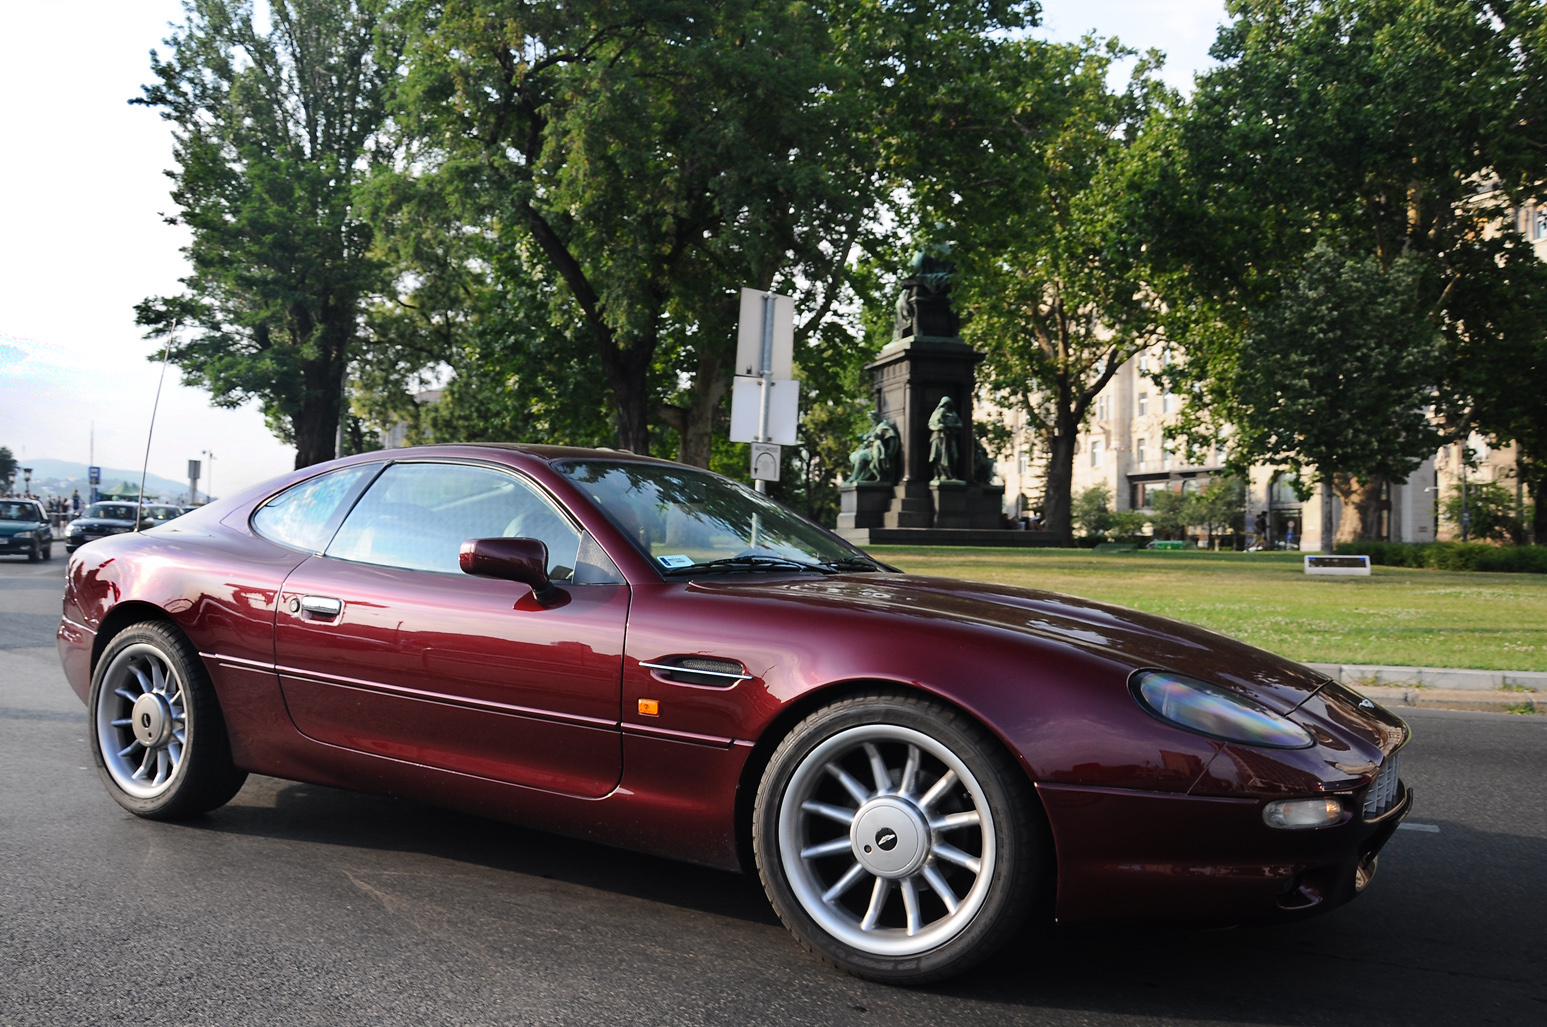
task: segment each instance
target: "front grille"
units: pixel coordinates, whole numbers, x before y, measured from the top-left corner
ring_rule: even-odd
[[[1363,813],[1365,821],[1377,819],[1392,809],[1396,805],[1399,789],[1399,779],[1400,759],[1399,754],[1393,753],[1389,757],[1367,792],[1364,800]]]

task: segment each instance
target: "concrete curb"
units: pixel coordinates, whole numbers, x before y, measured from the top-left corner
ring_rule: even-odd
[[[1453,689],[1389,687],[1352,684],[1354,690],[1388,707],[1408,707],[1504,713],[1547,714],[1547,697],[1539,693],[1502,691],[1483,692],[1473,689]]]
[[[1405,685],[1428,689],[1487,692],[1508,689],[1518,696],[1520,688],[1532,692],[1547,692],[1547,672],[1502,671],[1448,668],[1308,663],[1304,665],[1346,685],[1376,687]]]

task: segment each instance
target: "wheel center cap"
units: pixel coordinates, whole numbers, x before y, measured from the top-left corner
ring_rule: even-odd
[[[154,748],[165,744],[171,736],[172,720],[170,705],[164,697],[155,693],[148,693],[141,696],[134,704],[131,711],[131,724],[136,740],[147,748]]]
[[[851,827],[851,843],[857,859],[868,872],[881,877],[896,879],[909,876],[921,868],[928,854],[930,833],[926,819],[914,804],[897,796],[881,796],[867,802],[856,814]]]

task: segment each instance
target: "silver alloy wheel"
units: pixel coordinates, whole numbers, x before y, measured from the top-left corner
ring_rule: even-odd
[[[817,745],[794,771],[778,811],[780,859],[792,891],[806,913],[829,935],[858,951],[881,956],[909,956],[935,949],[964,931],[982,906],[993,878],[996,846],[992,812],[982,787],[963,762],[943,744],[924,733],[896,725],[872,724],[843,730]]]
[[[147,643],[136,643],[119,652],[105,672],[98,693],[94,719],[103,764],[117,786],[135,799],[154,799],[168,790],[181,766],[186,746],[188,725],[185,686],[160,649]]]

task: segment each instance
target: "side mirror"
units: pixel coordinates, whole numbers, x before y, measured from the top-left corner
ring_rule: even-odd
[[[546,544],[536,538],[501,538],[467,539],[460,547],[459,560],[462,571],[467,574],[509,580],[529,585],[537,602],[546,605],[558,595],[560,590],[552,583],[547,573],[548,555]]]

